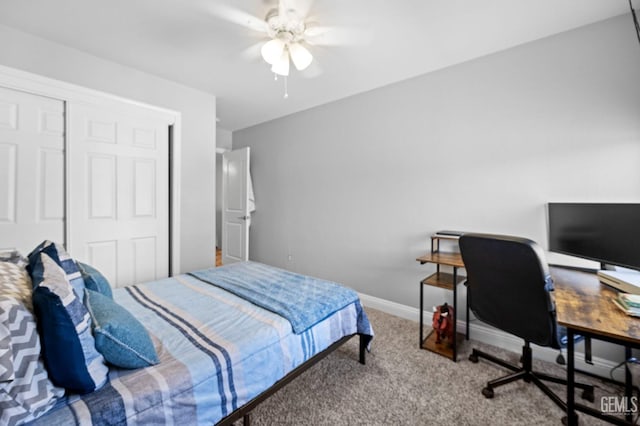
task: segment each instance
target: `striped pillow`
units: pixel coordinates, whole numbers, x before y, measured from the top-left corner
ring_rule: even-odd
[[[103,356],[96,351],[94,338],[91,333],[91,319],[87,310],[67,279],[67,274],[56,262],[43,251],[39,256],[40,260],[35,263],[35,269],[42,271],[42,278],[33,291],[33,303],[38,322],[38,329],[42,343],[44,361],[53,383],[68,390],[82,394],[96,390],[105,384],[107,380],[108,369],[104,362]]]
[[[64,395],[64,389],[55,387],[50,381],[40,355],[41,348],[35,320],[32,314],[17,299],[1,296],[0,301],[0,364],[4,371],[13,370],[11,379],[0,382],[0,425],[16,425],[36,419],[53,407],[57,400]]]
[[[31,280],[24,267],[19,266],[18,264],[0,261],[0,295],[15,298],[26,306],[29,311],[33,313],[32,298],[32,285]]]
[[[85,286],[84,281],[76,263],[66,251],[62,245],[46,240],[33,250],[28,256],[29,263],[27,269],[33,282],[33,287],[36,288],[41,282],[44,279],[42,265],[40,261],[40,257],[41,253],[46,253],[56,264],[62,268],[68,281],[70,283],[78,298],[82,301],[84,300],[84,290]]]

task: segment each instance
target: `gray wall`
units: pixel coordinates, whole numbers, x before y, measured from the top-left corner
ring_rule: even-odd
[[[420,266],[414,259],[428,249],[428,236],[436,230],[447,229],[515,234],[532,238],[546,246],[545,203],[552,201],[640,202],[640,48],[629,16],[623,16],[352,97],[233,133],[233,149],[250,146],[255,193],[259,201],[252,221],[250,259],[345,283],[363,293],[418,308],[418,281],[434,269],[429,265]],[[438,304],[450,297],[449,292],[431,287],[427,290],[426,303]]]
[[[138,101],[182,112],[181,241],[181,271],[193,270],[213,265],[215,245],[215,158],[216,104],[214,96],[116,63],[107,61],[64,46],[11,29],[0,25],[0,64]]]

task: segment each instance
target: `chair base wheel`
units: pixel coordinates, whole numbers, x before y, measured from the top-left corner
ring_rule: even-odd
[[[475,353],[471,353],[473,354],[470,354],[468,359],[473,363],[478,363],[478,357]]]
[[[569,420],[567,416],[563,416],[561,420],[563,426],[571,426]],[[575,423],[573,424],[578,424],[578,415],[576,414],[574,419]]]
[[[486,387],[482,389],[482,393],[484,397],[489,399],[494,397],[494,392],[492,388]]]
[[[594,391],[593,387],[589,387],[591,388],[585,389],[583,391],[581,397],[586,400],[593,403],[595,398],[594,397]]]

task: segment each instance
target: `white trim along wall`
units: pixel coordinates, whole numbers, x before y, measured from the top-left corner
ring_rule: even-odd
[[[181,263],[180,248],[180,204],[181,150],[181,113],[167,109],[154,106],[95,90],[64,82],[46,77],[0,65],[0,86],[12,89],[57,99],[67,102],[83,103],[97,106],[108,107],[112,105],[125,103],[130,105],[144,108],[165,116],[167,124],[173,128],[170,158],[171,190],[170,211],[171,231],[171,247],[170,260],[173,273],[179,272]],[[65,201],[65,211],[69,210],[68,197]],[[69,241],[69,227],[66,227],[66,240]],[[69,116],[67,116],[65,126],[69,129]],[[65,141],[65,150],[70,149]]]
[[[478,322],[472,318],[470,324],[470,336],[472,340],[478,341],[520,354],[524,341],[515,336]],[[416,322],[415,333],[416,348],[418,347],[419,333],[419,309],[398,303],[365,294],[358,293],[363,305],[367,308],[371,308],[412,321]],[[584,354],[580,349],[584,346],[579,343],[576,347],[575,360],[576,368],[596,374],[603,377],[610,377],[610,372],[619,364],[604,358],[598,357],[592,357],[593,365],[584,362]],[[533,345],[533,355],[537,359],[555,363],[559,351],[550,348]],[[458,319],[456,326],[457,331],[464,334],[466,326],[465,319]],[[430,327],[433,311],[425,311],[423,315],[426,319],[425,331]],[[624,381],[623,373],[624,369],[618,368],[614,377],[618,380]],[[462,356],[458,355],[458,361],[463,360]],[[566,351],[562,351],[566,361]]]

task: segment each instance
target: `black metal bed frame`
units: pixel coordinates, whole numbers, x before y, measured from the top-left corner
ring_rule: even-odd
[[[253,409],[280,389],[321,360],[355,336],[359,335],[359,362],[364,365],[366,361],[365,356],[365,350],[372,337],[358,334],[353,334],[345,336],[298,366],[269,388],[230,414],[219,421],[215,426],[227,426],[231,425],[238,419],[243,418],[243,422],[244,426],[250,426],[250,414]]]

